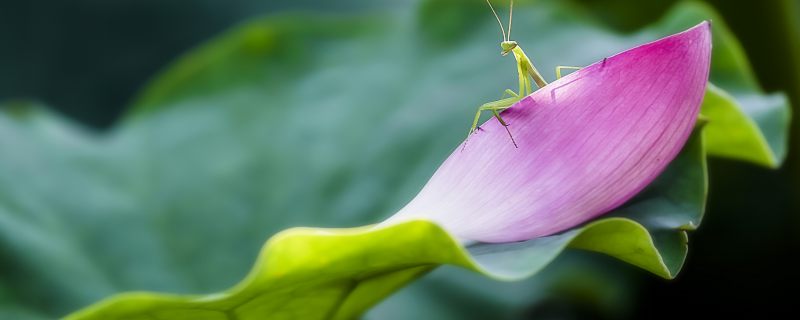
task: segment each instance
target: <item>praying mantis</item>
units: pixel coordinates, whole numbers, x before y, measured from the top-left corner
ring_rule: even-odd
[[[486,103],[480,106],[477,111],[467,136],[467,139],[479,129],[478,124],[483,111],[490,111],[506,130],[515,148],[518,147],[508,127],[508,123],[500,116],[500,112],[504,111],[523,98],[533,92],[531,80],[540,88],[545,87],[547,83],[517,42],[510,39],[513,14],[513,0],[510,1],[508,28],[507,34],[500,19],[489,0],[486,1],[500,26],[503,41],[500,44],[502,57],[512,53],[516,61],[518,74],[519,84],[518,92],[508,89],[505,90],[503,96],[509,95],[510,97]],[[563,69],[568,69],[577,70],[581,67],[565,66],[558,66],[556,69],[556,77],[561,79],[561,73]]]

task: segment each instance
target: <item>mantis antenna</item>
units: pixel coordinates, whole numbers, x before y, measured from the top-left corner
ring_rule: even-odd
[[[487,4],[489,5],[491,10],[496,18],[500,26],[502,35],[503,36],[503,40],[507,42],[508,38],[505,31],[501,21],[495,10],[491,4],[489,0],[486,0]]]
[[[506,39],[508,41],[510,40],[510,36],[512,27],[513,9],[513,5],[514,1],[512,0],[510,2],[509,21],[508,31]]]

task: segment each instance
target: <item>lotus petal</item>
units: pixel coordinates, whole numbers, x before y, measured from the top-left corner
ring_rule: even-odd
[[[483,124],[480,131],[472,136],[465,147],[459,146],[437,170],[418,195],[387,222],[417,218],[431,219],[461,239],[488,242],[505,242],[525,240],[561,232],[608,212],[629,200],[654,180],[680,151],[693,130],[708,80],[711,49],[710,24],[704,22],[688,30],[614,55],[562,78],[527,96],[502,114],[515,138],[518,148],[511,143],[505,129],[495,118]]]

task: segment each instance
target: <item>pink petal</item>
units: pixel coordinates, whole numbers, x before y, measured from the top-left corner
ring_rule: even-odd
[[[480,126],[483,130],[471,137],[465,149],[458,147],[440,167],[418,195],[389,221],[422,218],[434,220],[459,238],[488,242],[504,242],[526,240],[563,231],[610,211],[627,201],[655,179],[679,152],[689,136],[696,121],[708,78],[711,48],[710,26],[706,21],[688,30],[607,58],[548,85],[525,98],[502,114],[514,136],[519,148],[513,146],[504,128],[494,118]]]

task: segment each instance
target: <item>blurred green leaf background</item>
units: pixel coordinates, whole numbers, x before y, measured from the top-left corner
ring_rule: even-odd
[[[207,206],[201,200],[215,198],[212,188],[197,188],[201,194],[171,186],[158,186],[164,194],[137,184],[122,186],[133,193],[152,195],[150,205],[189,216],[149,221],[166,231],[180,230],[169,245],[183,256],[169,256],[155,244],[158,235],[152,235],[134,219],[126,219],[126,199],[115,199],[116,194],[92,190],[103,197],[96,206],[75,203],[85,191],[116,180],[93,176],[90,181],[60,176],[62,167],[82,163],[86,171],[103,173],[116,170],[101,163],[83,162],[87,156],[133,164],[130,175],[171,175],[174,180],[198,181],[196,173],[179,170],[193,155],[184,154],[158,168],[148,167],[148,159],[136,159],[136,150],[116,150],[114,145],[105,145],[100,133],[125,135],[126,128],[111,129],[125,118],[136,118],[130,107],[138,104],[140,112],[167,100],[155,89],[140,91],[151,79],[181,55],[235,25],[263,15],[283,16],[300,12],[322,13],[336,20],[366,13],[408,10],[416,1],[296,1],[289,3],[265,1],[54,1],[0,2],[0,101],[34,100],[88,128],[52,126],[48,120],[20,124],[22,136],[7,138],[20,146],[39,145],[32,153],[40,159],[19,158],[19,163],[45,161],[49,171],[31,164],[31,181],[19,181],[19,186],[32,185],[55,195],[56,205],[94,208],[94,223],[121,231],[116,236],[143,243],[139,248],[105,247],[103,265],[113,267],[139,255],[161,254],[122,284],[110,274],[109,279],[86,282],[76,271],[93,270],[80,262],[43,272],[67,282],[59,285],[84,286],[87,297],[70,297],[73,302],[58,301],[57,285],[26,277],[39,271],[21,269],[9,242],[0,243],[0,300],[15,316],[50,317],[74,310],[74,301],[92,301],[98,293],[145,283],[147,288],[196,293],[222,289],[236,282],[250,266],[262,242],[245,242],[238,239],[264,239],[281,228],[309,221],[287,215],[269,231],[255,227],[271,223],[247,221],[245,216],[227,216],[234,221],[223,231],[206,224],[186,225],[192,213],[186,208]],[[791,296],[783,296],[798,284],[790,259],[800,248],[800,162],[796,148],[790,148],[786,165],[777,172],[727,160],[711,159],[709,210],[702,228],[693,234],[687,265],[675,281],[668,282],[606,257],[576,251],[564,256],[537,277],[518,283],[499,283],[453,268],[446,268],[409,287],[368,314],[367,318],[384,319],[406,315],[434,319],[454,317],[453,307],[474,318],[547,319],[594,318],[667,318],[709,315],[753,313],[763,315],[790,307]],[[315,194],[325,197],[286,212],[316,212],[318,226],[352,227],[364,222],[358,211],[384,216],[420,186],[408,181],[423,180],[443,157],[448,139],[434,139],[424,144],[428,149],[410,149],[437,132],[435,124],[450,120],[433,116],[425,120],[428,131],[408,133],[398,126],[396,153],[432,154],[418,157],[420,164],[403,164],[381,152],[384,145],[344,129],[350,148],[381,157],[357,160],[366,172],[345,172],[345,176],[321,177],[315,182],[293,180],[291,171],[282,177],[252,177],[262,189],[273,187],[274,181],[288,182],[270,196],[302,203],[304,195]],[[800,101],[800,5],[795,1],[736,2],[710,1],[739,38],[765,90],[786,92],[796,107]],[[246,135],[239,146],[209,135],[196,143],[181,141],[159,141],[160,133],[141,126],[149,140],[141,147],[188,153],[210,146],[233,156],[221,160],[257,167],[261,161],[280,167],[308,156],[309,176],[339,162],[315,163],[314,158],[346,157],[326,148],[325,138],[308,134],[309,144],[301,145],[252,139],[267,136],[281,142],[280,132],[271,132],[267,121],[256,135]],[[358,60],[333,68],[324,61],[302,61],[304,47],[290,41],[278,42],[276,50],[254,42],[252,50],[275,50],[276,54],[298,55],[298,65],[269,66],[284,71],[316,65],[332,68],[330,74],[309,82],[301,93],[307,101],[325,100],[320,85],[335,85],[337,76],[350,74],[364,79],[365,97],[404,100],[400,78],[409,74],[385,74],[380,66],[363,66]],[[674,1],[610,1],[570,1],[571,5],[599,28],[630,33],[659,19],[674,5]],[[424,32],[436,37],[454,34],[470,35],[474,21],[488,22],[488,11],[430,10]],[[483,81],[513,79],[513,63],[496,55],[496,59],[472,63],[432,61],[430,68],[463,69],[464,75],[489,74]],[[224,213],[258,209],[262,195],[251,182],[229,181],[220,192],[238,192],[240,202],[207,204]],[[322,105],[314,121],[292,113],[270,121],[289,122],[299,126],[340,126],[347,121],[375,121],[385,114],[327,114]],[[575,55],[552,47],[537,49],[535,41],[522,44],[546,65],[580,63],[566,60]],[[405,50],[411,55],[458,47],[463,39],[453,35],[452,41],[413,47],[350,48],[362,51]],[[191,131],[191,123],[229,125],[234,133],[238,122],[256,121],[235,115],[221,122],[200,111],[181,130]],[[354,19],[352,25],[329,34],[359,32],[368,38],[381,23]],[[230,265],[230,274],[209,277],[218,270],[198,265],[206,251],[226,253],[208,266]],[[193,270],[185,279],[155,278],[148,267]],[[217,248],[195,248],[192,235],[221,237]],[[268,148],[253,159],[236,159],[237,149]],[[246,60],[236,78],[222,78],[218,81],[239,81],[264,70],[248,69]],[[19,111],[40,114],[29,119],[49,119],[50,112],[13,103]],[[70,250],[44,242],[41,246],[50,248],[44,262]],[[329,209],[318,205],[331,202],[337,212],[352,212],[353,216],[324,217]],[[72,136],[93,137],[102,150],[70,140]],[[486,37],[484,46],[473,49],[497,52],[497,37]],[[425,84],[444,92],[455,86],[436,79]],[[363,197],[376,198],[397,192],[391,200],[380,202],[358,201]],[[101,234],[81,234],[82,241],[104,242]],[[205,168],[207,173],[226,177],[223,166]],[[399,109],[394,115],[410,121],[419,116]],[[540,30],[525,30],[520,20],[514,34],[529,32],[545,37]],[[493,92],[504,83],[479,90],[489,101]],[[53,241],[31,234],[15,241]],[[250,96],[233,94],[224,98],[245,103]],[[106,219],[101,215],[116,210],[123,218]],[[349,178],[361,183],[340,193]],[[412,168],[406,172],[381,172],[387,168]],[[270,157],[270,152],[287,152],[281,160]],[[58,224],[44,213],[42,225]],[[459,122],[449,122],[447,132],[459,129]],[[47,179],[76,182],[47,184]],[[464,279],[454,288],[450,278]],[[474,106],[466,105],[465,121]],[[385,188],[391,183],[399,183],[393,191]],[[165,120],[182,114],[164,114]],[[162,136],[181,138],[173,132]],[[792,142],[799,132],[795,124]],[[187,150],[169,149],[189,145]],[[311,47],[325,48],[324,42]]]

